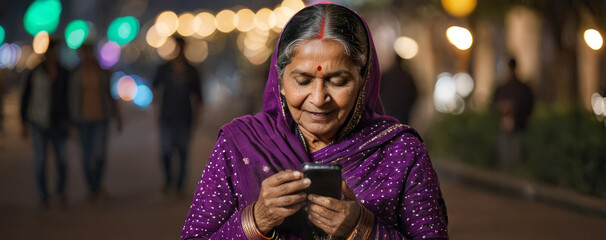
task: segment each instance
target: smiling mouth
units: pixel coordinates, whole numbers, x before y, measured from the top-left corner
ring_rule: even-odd
[[[309,114],[314,118],[325,118],[329,115],[333,113],[334,113],[334,111],[324,112],[315,112],[305,111]]]

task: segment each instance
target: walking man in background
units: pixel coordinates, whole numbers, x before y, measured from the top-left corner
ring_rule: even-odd
[[[86,43],[80,48],[82,62],[74,71],[71,76],[69,85],[70,97],[70,114],[78,129],[78,133],[81,147],[82,165],[89,193],[89,200],[96,200],[102,197],[106,194],[102,187],[102,178],[105,167],[107,153],[108,139],[108,127],[110,115],[115,118],[118,131],[121,131],[122,125],[121,118],[115,100],[111,97],[110,88],[110,74],[101,68],[94,56],[94,50],[92,44]]]
[[[393,65],[389,70],[382,74],[381,79],[380,93],[383,100],[382,104],[383,104],[385,113],[398,119],[401,123],[409,125],[410,123],[410,115],[417,97],[417,88],[413,76],[403,69],[404,60],[399,55],[395,54],[395,60]]]
[[[510,72],[508,80],[504,85],[497,88],[495,92],[493,103],[499,114],[499,137],[498,141],[499,161],[502,169],[511,170],[515,165],[519,163],[521,156],[521,143],[520,141],[521,135],[525,128],[528,120],[533,110],[534,100],[533,94],[531,88],[526,84],[520,81],[516,73],[516,63],[515,59],[511,59],[508,64]]]
[[[157,72],[153,80],[155,107],[156,112],[159,113],[159,123],[161,150],[161,158],[165,173],[165,181],[164,190],[166,194],[171,188],[176,187],[177,193],[181,197],[185,178],[189,144],[193,127],[198,119],[198,115],[202,104],[201,83],[197,69],[186,61],[184,54],[184,49],[185,41],[181,38],[176,39],[179,52],[176,58],[158,67]],[[174,153],[178,153],[179,167],[175,186],[172,169],[172,158]]]
[[[42,207],[48,207],[50,198],[47,189],[46,179],[47,147],[48,142],[51,141],[55,156],[57,173],[57,193],[62,204],[67,204],[67,199],[65,191],[67,166],[66,165],[66,144],[69,116],[67,99],[68,71],[60,65],[58,57],[55,48],[57,42],[55,39],[51,39],[43,62],[30,72],[25,81],[21,101],[21,106],[22,132],[24,137],[28,137],[28,128],[31,133],[33,142],[35,175],[38,190],[41,200]]]

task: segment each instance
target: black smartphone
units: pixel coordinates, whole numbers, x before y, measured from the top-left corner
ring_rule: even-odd
[[[308,194],[312,193],[317,195],[329,197],[337,199],[341,198],[342,167],[337,164],[304,163],[302,171],[305,177],[311,179],[311,185],[306,190]]]

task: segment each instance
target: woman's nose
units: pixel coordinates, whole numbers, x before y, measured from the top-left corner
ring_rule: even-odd
[[[316,80],[313,84],[311,95],[311,102],[316,106],[321,106],[330,101],[330,97],[326,88],[324,81],[320,81]]]

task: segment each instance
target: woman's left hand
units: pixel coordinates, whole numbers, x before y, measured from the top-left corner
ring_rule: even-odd
[[[312,194],[308,195],[309,205],[307,210],[308,212],[309,220],[316,226],[320,228],[329,235],[341,237],[347,237],[354,229],[360,215],[361,207],[358,203],[352,189],[351,190],[343,180],[342,185],[343,199],[341,200]]]

